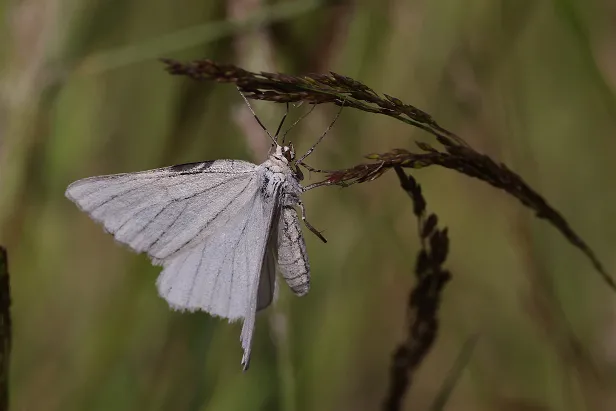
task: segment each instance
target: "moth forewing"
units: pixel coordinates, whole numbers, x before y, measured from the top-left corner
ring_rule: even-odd
[[[93,219],[99,223],[120,242],[127,245],[136,252],[146,252],[155,263],[161,263],[173,253],[179,253],[227,222],[230,216],[237,212],[249,198],[245,190],[255,179],[255,165],[244,161],[228,160],[218,160],[169,167],[133,173],[127,173],[86,178],[73,183],[66,189],[66,196]]]

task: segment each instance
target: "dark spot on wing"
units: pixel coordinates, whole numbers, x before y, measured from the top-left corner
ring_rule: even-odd
[[[264,173],[261,188],[261,193],[264,197],[267,196],[267,189],[270,179],[268,175]]]
[[[180,173],[190,171],[197,171],[197,169],[200,171],[204,170],[210,167],[214,164],[215,160],[211,161],[187,163],[178,165],[170,166],[169,169],[171,171]]]

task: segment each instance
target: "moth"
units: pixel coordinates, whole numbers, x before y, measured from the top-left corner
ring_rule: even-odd
[[[240,339],[243,350],[242,367],[248,369],[257,312],[269,306],[275,298],[277,269],[295,294],[302,297],[310,290],[310,267],[304,239],[295,207],[299,207],[305,225],[325,243],[326,239],[307,222],[301,196],[309,187],[301,186],[302,174],[298,167],[324,137],[331,125],[306,154],[296,160],[294,147],[277,141],[282,122],[274,138],[254,115],[272,140],[272,148],[266,161],[259,165],[239,160],[219,160],[190,163],[139,172],[98,176],[78,180],[67,187],[66,196],[119,241],[139,253],[146,253],[154,264],[164,267],[156,282],[159,293],[174,310],[203,311],[230,321],[243,320]]]

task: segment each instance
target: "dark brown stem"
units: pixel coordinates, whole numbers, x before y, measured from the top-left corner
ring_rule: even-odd
[[[6,250],[0,246],[0,411],[4,411],[8,410],[8,383],[10,356],[12,337],[12,330],[10,310],[11,301],[10,294],[10,284],[8,266],[8,258]]]
[[[449,244],[447,229],[437,229],[438,219],[435,214],[426,215],[426,202],[423,196],[421,188],[412,176],[406,174],[401,167],[395,166],[395,170],[402,188],[411,198],[413,205],[413,211],[418,221],[418,232],[420,237],[421,249],[418,253],[414,270],[417,282],[409,294],[406,314],[407,320],[407,335],[405,339],[394,351],[390,368],[390,378],[387,396],[382,407],[386,411],[397,411],[401,409],[405,395],[412,383],[412,379],[414,374],[428,354],[437,336],[439,324],[438,319],[438,313],[442,292],[451,275],[442,266],[448,254]]]
[[[417,168],[438,165],[484,181],[512,195],[536,213],[537,217],[547,220],[574,246],[583,252],[610,288],[616,292],[616,283],[606,270],[594,252],[570,226],[567,221],[520,177],[505,166],[474,150],[460,137],[441,126],[427,113],[394,97],[379,93],[358,81],[336,73],[294,76],[281,73],[251,72],[233,65],[219,63],[209,60],[200,60],[184,63],[169,59],[163,59],[170,74],[187,76],[196,80],[205,80],[229,83],[234,83],[247,98],[284,103],[301,101],[311,104],[333,103],[372,113],[386,115],[430,133],[443,147],[444,151],[440,151],[425,143],[416,143],[422,152],[415,153],[402,149],[367,157],[378,162],[370,164],[360,164],[352,168],[330,172],[326,180],[312,184],[308,188],[313,188],[325,185],[338,185],[342,186],[374,180],[393,167]]]

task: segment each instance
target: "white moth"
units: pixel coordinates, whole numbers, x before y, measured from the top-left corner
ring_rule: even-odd
[[[305,224],[324,241],[323,237],[307,223],[300,195],[307,189],[300,184],[302,176],[297,166],[314,148],[296,161],[292,144],[280,146],[273,137],[273,149],[267,160],[259,165],[237,160],[218,160],[179,165],[140,172],[90,177],[72,183],[66,190],[66,196],[122,243],[139,253],[146,252],[154,264],[164,266],[157,280],[158,293],[176,310],[202,310],[230,321],[244,320],[240,338],[243,351],[242,366],[245,371],[249,364],[256,312],[270,306],[276,295],[276,266],[295,294],[303,297],[310,289],[310,270],[305,243],[294,206],[300,206]]]

